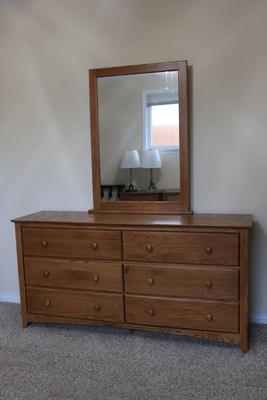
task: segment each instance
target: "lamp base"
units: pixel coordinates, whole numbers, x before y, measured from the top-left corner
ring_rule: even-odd
[[[124,190],[124,192],[134,192],[138,190],[136,186],[132,184],[129,184]]]
[[[153,190],[157,190],[156,184],[152,179],[151,181],[150,179],[149,184],[148,190],[153,191]]]

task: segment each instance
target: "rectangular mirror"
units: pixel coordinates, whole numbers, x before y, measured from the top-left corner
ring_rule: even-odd
[[[93,174],[94,200],[94,211],[143,212],[189,212],[189,157],[187,123],[187,69],[185,61],[177,62],[100,69],[90,70],[90,92]]]

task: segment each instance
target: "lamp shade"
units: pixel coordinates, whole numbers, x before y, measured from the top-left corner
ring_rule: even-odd
[[[140,158],[137,150],[127,150],[125,152],[121,162],[120,168],[128,168],[126,169],[133,168],[139,168],[140,166]]]
[[[161,168],[162,166],[162,164],[160,154],[158,150],[156,149],[149,149],[142,152],[142,158],[141,167],[144,168]]]

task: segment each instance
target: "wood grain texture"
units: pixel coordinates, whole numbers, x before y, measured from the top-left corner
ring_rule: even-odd
[[[180,195],[178,203],[181,210],[190,210],[190,148],[188,126],[188,117],[189,113],[188,108],[188,86],[187,67],[187,63],[182,63],[179,69],[179,74],[178,72],[179,80],[179,129],[180,133],[179,138],[179,144],[180,148],[179,152],[180,158]]]
[[[121,251],[121,234],[118,230],[113,232],[107,231],[93,231],[81,229],[77,230],[59,229],[33,228],[23,228],[23,246],[25,255],[40,256],[71,257],[80,258],[120,260],[122,256]],[[46,246],[43,246],[44,242],[46,242]]]
[[[239,270],[236,268],[231,268],[214,266],[210,267],[204,266],[197,266],[158,264],[134,264],[124,263],[124,270],[125,292],[135,294],[141,294],[166,296],[189,297],[195,297],[213,299],[238,300],[239,296]]]
[[[96,70],[89,70],[89,82],[90,104],[91,140],[91,151],[92,163],[93,197],[94,207],[96,210],[100,210],[101,199],[100,186],[100,159],[99,136],[99,126],[98,103],[98,90],[97,83]]]
[[[179,201],[180,197],[180,190],[171,189],[169,190],[155,190],[151,191],[147,190],[141,190],[130,192],[121,192],[120,195],[120,201]]]
[[[172,71],[176,71],[180,69],[185,65],[188,61],[182,60],[180,61],[174,61],[154,63],[143,64],[131,65],[111,67],[101,68],[94,69],[97,77],[105,77],[114,76],[127,75],[145,73],[157,72]]]
[[[147,232],[131,231],[133,232],[123,232],[124,260],[166,262],[166,260],[171,263],[209,264],[234,265],[239,265],[239,234],[185,233],[169,233]]]
[[[248,254],[249,230],[252,224],[252,217],[248,215],[183,215],[178,216],[142,215],[90,215],[78,212],[41,212],[16,220],[18,259],[22,305],[22,319],[24,327],[30,322],[55,322],[78,323],[103,326],[114,326],[154,332],[165,332],[239,344],[243,352],[248,350]],[[143,252],[145,246],[152,245],[150,250],[145,249],[147,254],[153,254],[153,260],[147,260],[145,255],[141,255],[140,262],[126,260],[127,254],[122,252],[122,230],[124,236],[128,235],[129,246],[136,245],[133,250],[133,258]],[[124,297],[134,299],[131,310],[132,320],[125,321]],[[97,244],[109,242],[104,252],[106,259],[98,259],[96,255],[100,247],[92,248],[97,236]],[[109,239],[115,237],[115,254],[119,250],[120,259],[112,261],[114,249]],[[38,257],[24,255],[28,240],[30,254],[37,249]],[[90,242],[90,250],[94,253],[87,253],[88,237],[95,240]],[[21,231],[32,232],[25,238],[21,236]],[[125,271],[123,283],[121,272],[123,262]],[[206,263],[216,254],[215,263]],[[159,254],[155,253],[155,244],[160,246]],[[202,256],[203,244],[206,258],[202,263]],[[27,296],[25,292],[26,286],[24,271],[24,263],[27,282]],[[144,242],[144,236],[154,241]],[[181,260],[181,253],[186,259],[185,264]],[[56,285],[65,286],[70,289],[61,289]],[[207,253],[206,248],[212,247],[212,251]],[[194,258],[193,265],[190,261],[193,253]],[[40,273],[45,273],[40,281]],[[147,283],[152,278],[154,283]],[[40,240],[42,249],[40,254]]]
[[[162,196],[162,195],[161,191],[153,191],[153,192],[146,190],[148,191],[142,190],[144,191],[138,190],[140,191],[130,192],[122,192],[120,195],[120,201],[160,201],[160,196]]]
[[[190,336],[195,338],[222,342],[235,344],[239,344],[240,340],[239,334],[229,333],[225,332],[209,331],[201,330],[179,329],[175,328],[165,327],[146,325],[130,324],[126,322],[122,323],[112,322],[113,323],[102,321],[94,321],[86,319],[54,316],[34,314],[30,313],[28,316],[30,322],[55,323],[74,324],[87,325],[113,327],[121,328],[130,330],[154,332],[159,333],[157,332],[172,334],[180,336]]]
[[[16,247],[17,251],[18,269],[19,283],[20,291],[21,313],[22,327],[24,328],[28,326],[27,307],[27,298],[26,294],[25,277],[24,271],[23,254],[22,235],[21,228],[20,224],[16,224]]]
[[[180,197],[180,192],[178,189],[177,191],[171,190],[163,190],[162,195],[162,200],[165,201],[179,201]]]
[[[136,215],[142,215],[140,214],[149,215],[188,215],[193,214],[191,210],[186,211],[184,210],[175,210],[175,203],[170,201],[168,204],[170,205],[170,209],[166,210],[161,209],[162,202],[157,202],[157,208],[153,209],[155,203],[147,201],[142,201],[143,209],[142,211],[135,210],[131,210],[130,214]],[[88,212],[90,214],[129,214],[127,210],[127,205],[130,202],[121,202],[122,208],[118,211],[112,207],[107,209],[103,208],[101,210],[95,209],[89,209]],[[115,204],[111,200],[110,205]],[[103,200],[103,205],[107,204]]]
[[[187,61],[176,61],[172,62],[163,62],[150,64],[132,65],[118,67],[95,69],[89,70],[90,105],[91,127],[92,172],[93,176],[94,211],[104,210],[107,212],[137,212],[141,213],[152,212],[164,213],[168,211],[176,212],[179,211],[190,211],[190,200],[189,193],[190,181],[189,158],[188,108],[187,69]],[[180,167],[177,171],[177,175],[180,171],[180,196],[177,196],[170,201],[129,201],[105,202],[101,201],[100,190],[100,159],[99,136],[98,87],[98,79],[100,78],[113,76],[161,72],[164,71],[178,71],[179,112],[179,119]]]
[[[122,264],[119,262],[97,261],[65,259],[57,258],[58,259],[49,258],[25,257],[25,279],[27,285],[36,286],[67,288],[87,290],[109,291],[122,292]]]
[[[165,298],[130,295],[125,295],[125,310],[127,323],[142,324],[158,326],[168,326],[168,327],[219,331],[237,333],[238,331],[238,303],[234,303],[203,301],[184,299]],[[208,319],[210,315],[210,320]]]
[[[186,228],[252,228],[252,215],[248,214],[203,214],[181,215],[149,215],[117,214],[91,214],[81,211],[43,211],[13,219],[12,222],[27,223],[36,223],[59,224],[100,226],[110,227],[113,226],[117,228],[121,226],[128,227],[136,226],[152,228],[151,227]]]
[[[247,230],[243,230],[240,235],[240,345],[242,352],[247,352],[249,343],[248,320],[249,305],[248,302],[248,286],[249,278],[248,280],[249,266],[249,233]]]
[[[105,321],[112,321],[123,322],[124,318],[123,307],[123,296],[118,294],[99,293],[74,290],[54,289],[45,289],[33,287],[28,287],[27,291],[28,309],[29,313],[67,317],[83,318],[87,319]]]

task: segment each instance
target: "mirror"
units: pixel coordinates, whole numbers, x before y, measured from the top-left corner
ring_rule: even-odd
[[[90,70],[90,95],[91,117],[94,199],[95,210],[116,211],[160,212],[189,211],[189,182],[187,116],[186,61],[100,69]]]
[[[123,76],[105,77],[98,79],[99,134],[101,191],[103,201],[123,201],[153,200],[165,196],[169,193],[175,194],[179,193],[180,185],[179,156],[179,114],[178,91],[178,71],[167,71],[165,72],[128,75]]]

